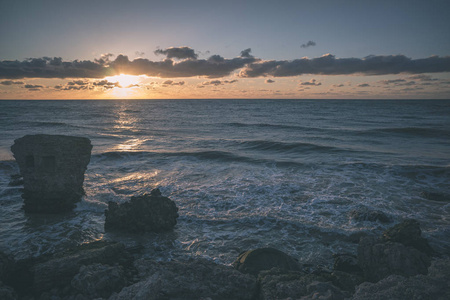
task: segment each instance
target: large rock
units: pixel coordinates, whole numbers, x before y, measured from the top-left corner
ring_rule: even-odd
[[[127,264],[127,254],[123,245],[119,243],[108,243],[100,241],[80,246],[70,252],[58,254],[43,262],[39,262],[30,269],[33,277],[32,286],[33,293],[39,296],[42,292],[49,291],[55,288],[64,288],[71,285],[72,278],[80,272],[80,268],[84,265],[99,264],[106,265]]]
[[[106,217],[105,224],[105,231],[124,231],[133,233],[148,232],[160,232],[172,230],[177,223],[178,211],[175,202],[166,197],[161,196],[159,189],[151,190],[151,195],[147,194],[140,196],[131,197],[130,201],[120,205],[114,202],[108,202],[108,208],[105,212]]]
[[[90,160],[92,146],[90,140],[87,138],[57,135],[50,135],[40,134],[38,135],[28,135],[21,138],[17,139],[11,149],[18,164],[24,183],[24,191],[22,196],[24,200],[24,209],[28,212],[53,213],[71,210],[84,194],[83,185],[85,171]]]
[[[81,294],[90,299],[99,298],[107,298],[114,292],[119,292],[128,283],[122,266],[118,265],[112,266],[101,264],[93,264],[86,266],[82,266],[79,273],[71,280],[71,286]]]
[[[224,300],[235,299],[237,300],[254,299],[257,289],[256,279],[252,275],[243,274],[230,267],[222,265],[218,265],[210,261],[200,259],[184,262],[177,261],[165,262],[158,262],[145,260],[141,259],[135,263],[140,272],[141,276],[145,276],[145,279],[133,285],[123,288],[121,292],[112,296],[109,300],[127,300],[132,299],[136,300],[183,299],[211,299]]]
[[[450,299],[450,259],[441,259],[433,262],[429,269],[428,275],[418,275],[411,277],[406,277],[398,275],[392,275],[376,283],[371,283],[367,282],[362,284],[357,287],[352,299],[355,300],[361,300],[410,299],[422,299],[445,300]]]
[[[420,224],[416,220],[412,219],[408,219],[400,223],[385,231],[382,236],[382,241],[387,241],[400,243],[406,246],[409,246],[429,255],[433,255],[434,251],[430,246],[425,238],[422,237],[421,234]]]
[[[376,282],[392,274],[395,274],[405,276],[411,276],[419,274],[426,274],[430,263],[430,259],[428,255],[412,247],[407,247],[403,244],[392,242],[381,242],[377,239],[366,237],[368,238],[362,238],[358,247],[358,264],[364,272],[364,276],[367,281]]]
[[[251,250],[241,253],[233,264],[236,269],[244,273],[249,273],[253,275],[257,275],[260,271],[265,270],[269,270],[273,268],[277,268],[283,270],[300,271],[301,267],[297,260],[279,250],[272,248],[258,248],[260,249]]]

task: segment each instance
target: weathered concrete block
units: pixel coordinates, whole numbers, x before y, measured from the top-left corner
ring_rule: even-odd
[[[92,145],[88,138],[57,135],[52,135],[41,134],[37,135],[27,135],[21,138],[17,139],[11,149],[18,164],[24,180],[24,191],[22,197],[24,200],[24,209],[28,212],[54,213],[71,210],[80,199],[84,192],[83,188],[84,176],[87,166],[90,160]]]

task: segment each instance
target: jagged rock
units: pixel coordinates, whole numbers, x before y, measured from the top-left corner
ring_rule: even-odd
[[[131,197],[130,201],[120,205],[114,202],[108,202],[108,208],[105,212],[106,217],[105,224],[105,231],[123,231],[135,233],[144,232],[160,232],[172,230],[177,223],[178,211],[175,202],[166,197],[162,196],[158,188],[151,191],[150,195],[147,194],[140,196]]]
[[[105,298],[109,297],[114,292],[119,292],[127,283],[124,270],[121,266],[112,266],[100,264],[94,264],[86,266],[82,266],[78,274],[71,280],[71,286],[77,290],[83,295],[91,299],[102,297]]]
[[[382,240],[387,242],[387,241],[400,243],[406,246],[410,246],[416,248],[416,249],[429,255],[432,255],[434,252],[428,243],[426,239],[421,236],[421,232],[420,225],[416,220],[412,219],[408,219],[400,223],[385,231],[382,236]]]
[[[351,219],[355,220],[356,221],[369,221],[374,222],[378,221],[382,223],[388,223],[391,221],[389,217],[384,213],[378,210],[371,210],[365,207],[364,207],[350,211],[349,215]]]
[[[37,263],[30,269],[33,276],[32,288],[34,294],[38,295],[45,291],[49,291],[54,288],[63,288],[69,286],[74,276],[78,273],[83,265],[96,264],[94,263],[113,265],[117,263],[125,264],[126,256],[125,247],[119,243],[108,243],[100,241],[80,246],[68,253],[58,254],[43,262]]]
[[[256,279],[249,275],[240,273],[232,268],[201,259],[184,262],[177,261],[165,262],[160,262],[141,260],[138,262],[140,270],[141,276],[146,275],[146,279],[135,284],[124,288],[120,293],[111,295],[110,300],[125,300],[132,299],[136,300],[177,299],[216,299],[220,300],[237,299],[254,299],[257,288]]]
[[[339,271],[333,271],[331,274],[332,282],[335,286],[345,291],[353,292],[356,286],[364,282],[364,278],[362,274],[354,273],[350,273]]]
[[[445,300],[450,299],[450,259],[440,259],[433,262],[429,269],[428,275],[418,275],[408,278],[398,275],[392,275],[376,283],[372,283],[366,282],[358,286],[352,298],[354,300],[375,300],[396,299],[400,300],[405,299],[417,300],[422,299]]]
[[[323,299],[339,299],[343,299],[343,295],[347,295],[347,293],[343,292],[330,282],[333,278],[331,274],[323,271],[314,272],[309,274],[299,271],[289,271],[273,268],[273,269],[259,272],[258,280],[260,285],[259,300],[284,299]]]
[[[407,247],[403,244],[392,242],[381,242],[374,238],[365,237],[361,239],[358,248],[358,264],[364,272],[364,276],[367,281],[376,282],[392,274],[407,276],[411,276],[419,274],[426,274],[430,263],[430,258],[424,253],[412,247]]]
[[[283,270],[300,271],[301,267],[297,260],[279,250],[272,248],[258,248],[260,249],[251,250],[241,253],[233,264],[236,269],[244,273],[249,273],[253,275],[257,275],[260,271],[265,270],[269,270],[273,268],[278,268]]]
[[[333,270],[338,271],[340,271],[350,273],[362,273],[361,269],[358,265],[358,261],[356,256],[349,254],[337,254],[339,255],[334,255],[334,259],[335,259],[333,267]]]
[[[11,149],[20,168],[20,172],[23,177],[24,191],[22,195],[24,202],[24,208],[26,212],[49,213],[56,213],[71,210],[84,194],[83,185],[85,171],[90,160],[92,146],[90,140],[87,138],[57,135],[50,135],[40,134],[38,135],[27,135],[21,138],[17,139]]]

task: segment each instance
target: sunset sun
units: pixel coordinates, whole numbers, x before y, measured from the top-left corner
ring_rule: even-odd
[[[104,79],[114,83],[118,82],[121,88],[129,88],[134,87],[140,83],[142,81],[140,76],[139,76],[121,74],[119,75],[118,75],[106,77]]]

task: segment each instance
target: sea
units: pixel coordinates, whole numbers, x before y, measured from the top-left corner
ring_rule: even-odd
[[[356,253],[358,239],[363,236],[378,236],[386,229],[408,218],[416,219],[421,223],[422,234],[439,253],[450,256],[450,100],[282,100],[276,99],[213,100],[142,100],[0,101],[0,250],[11,254],[18,259],[63,251],[70,247],[98,240],[120,241],[132,249],[140,249],[142,256],[158,260],[181,260],[201,257],[225,265],[231,264],[242,251],[263,247],[273,247],[291,255],[303,263],[330,266],[333,254]],[[93,146],[91,159],[85,174],[84,187],[86,194],[72,212],[56,215],[27,214],[22,209],[21,186],[10,186],[11,176],[20,173],[10,149],[15,139],[32,134],[52,134],[88,137]],[[178,223],[172,232],[137,234],[104,232],[105,211],[109,201],[126,202],[132,196],[148,193],[156,187],[179,207]],[[371,212],[383,214],[389,221],[363,216]]]

